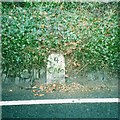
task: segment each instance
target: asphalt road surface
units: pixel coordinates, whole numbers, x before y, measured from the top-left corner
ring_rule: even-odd
[[[92,104],[88,103],[86,104],[63,104],[45,105],[32,105],[22,106],[24,105],[18,106],[6,106],[2,107],[2,118],[118,118],[118,104],[116,103],[94,103]]]
[[[27,119],[34,118],[118,118],[118,103],[71,103],[69,104],[58,104],[40,105],[22,105],[16,106],[18,105],[8,106],[3,106],[2,109],[2,118],[29,118]],[[46,96],[38,97],[34,96],[34,93],[29,90],[20,89],[12,84],[7,84],[2,86],[2,99],[3,101],[16,100],[31,100],[44,99],[71,98],[75,98],[76,95],[76,98],[95,98],[105,97],[103,98],[110,97],[117,97],[117,89],[111,91],[105,90],[102,89],[102,90],[86,92],[81,92],[81,94],[75,94],[72,96],[67,96],[67,94],[64,94],[62,93],[58,95],[57,93],[53,93],[45,95]]]

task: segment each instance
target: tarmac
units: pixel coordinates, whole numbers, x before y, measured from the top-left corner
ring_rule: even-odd
[[[2,109],[2,118],[10,118],[8,119],[15,118],[20,118],[22,119],[27,118],[25,119],[36,118],[40,119],[45,118],[49,118],[55,119],[60,118],[62,119],[69,118],[73,119],[74,118],[118,118],[118,103],[77,103],[71,104],[65,103],[67,104],[58,104],[38,105],[23,105],[3,106]],[[106,84],[102,84],[99,86],[94,86],[99,89],[91,89],[87,91],[82,91],[78,90],[71,92],[67,92],[61,91],[63,92],[54,91],[47,94],[45,94],[42,96],[35,96],[35,94],[33,91],[33,89],[28,89],[22,88],[19,86],[18,86],[11,82],[6,84],[4,82],[2,85],[2,101],[24,100],[35,100],[54,99],[58,99],[77,98],[117,98],[118,96],[118,90],[117,85],[113,84],[109,85],[106,86],[108,87],[104,87],[102,86]],[[92,86],[88,87],[91,88],[91,87]]]

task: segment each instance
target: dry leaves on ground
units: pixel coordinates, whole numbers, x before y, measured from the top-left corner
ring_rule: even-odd
[[[58,93],[61,92],[66,92],[71,93],[77,91],[75,90],[79,90],[81,92],[86,91],[84,92],[91,90],[89,88],[82,85],[78,83],[73,82],[73,83],[68,84],[64,84],[56,83],[50,84],[36,85],[34,86],[32,91],[34,94],[34,96],[44,96],[44,95],[49,93],[58,92]]]
[[[71,94],[77,92],[92,92],[100,90],[100,91],[102,90],[106,90],[110,91],[113,89],[111,89],[107,86],[105,84],[101,85],[97,85],[93,87],[91,87],[88,85],[82,85],[76,82],[74,82],[70,83],[69,84],[67,83],[59,84],[61,83],[46,84],[42,84],[40,85],[36,84],[36,85],[32,87],[32,91],[34,94],[34,96],[39,96],[41,97],[45,95],[46,94],[55,93],[53,92],[62,93],[66,93]]]

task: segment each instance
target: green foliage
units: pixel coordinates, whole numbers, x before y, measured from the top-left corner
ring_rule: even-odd
[[[90,3],[62,2],[58,3],[54,2],[27,3],[2,3],[2,54],[3,60],[2,64],[5,71],[15,74],[22,70],[26,68],[30,70],[35,67],[35,68],[39,68],[46,65],[47,57],[52,51],[61,52],[66,56],[72,56],[76,62],[82,65],[89,63],[89,67],[93,68],[104,68],[106,67],[114,70],[118,70],[120,66],[119,65],[119,47],[118,28],[117,3],[114,2],[105,4],[106,3]],[[72,42],[76,43],[74,47],[74,43],[72,48],[67,44]]]

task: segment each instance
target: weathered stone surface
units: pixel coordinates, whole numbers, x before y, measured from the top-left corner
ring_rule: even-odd
[[[8,78],[7,76],[4,83],[8,84],[14,81],[14,77],[9,76]]]
[[[34,79],[39,79],[39,70],[35,69],[33,69],[33,75]]]
[[[85,75],[87,80],[94,81],[100,81],[107,80],[107,78],[104,72],[105,71],[100,70],[102,71],[92,71],[85,74],[87,75]],[[107,74],[107,76],[108,76],[108,75]]]
[[[42,84],[46,83],[46,69],[45,68],[41,68],[40,71],[40,84]]]
[[[104,81],[102,80],[107,80],[107,79],[103,71],[97,71],[96,76],[97,74],[97,80]]]
[[[25,79],[29,78],[30,75],[29,74],[28,70],[27,69],[23,70],[23,72],[21,74],[21,78],[25,78]]]
[[[20,78],[18,77],[16,77],[15,80],[15,84],[18,85],[20,81],[19,82]]]
[[[56,82],[60,83],[64,83],[65,81],[65,63],[64,56],[61,54],[54,53],[48,56],[47,70],[47,74],[46,72],[47,76],[46,79],[47,77],[47,83],[56,83]]]
[[[6,77],[6,74],[2,73],[4,74],[1,75],[2,81],[5,81]]]

